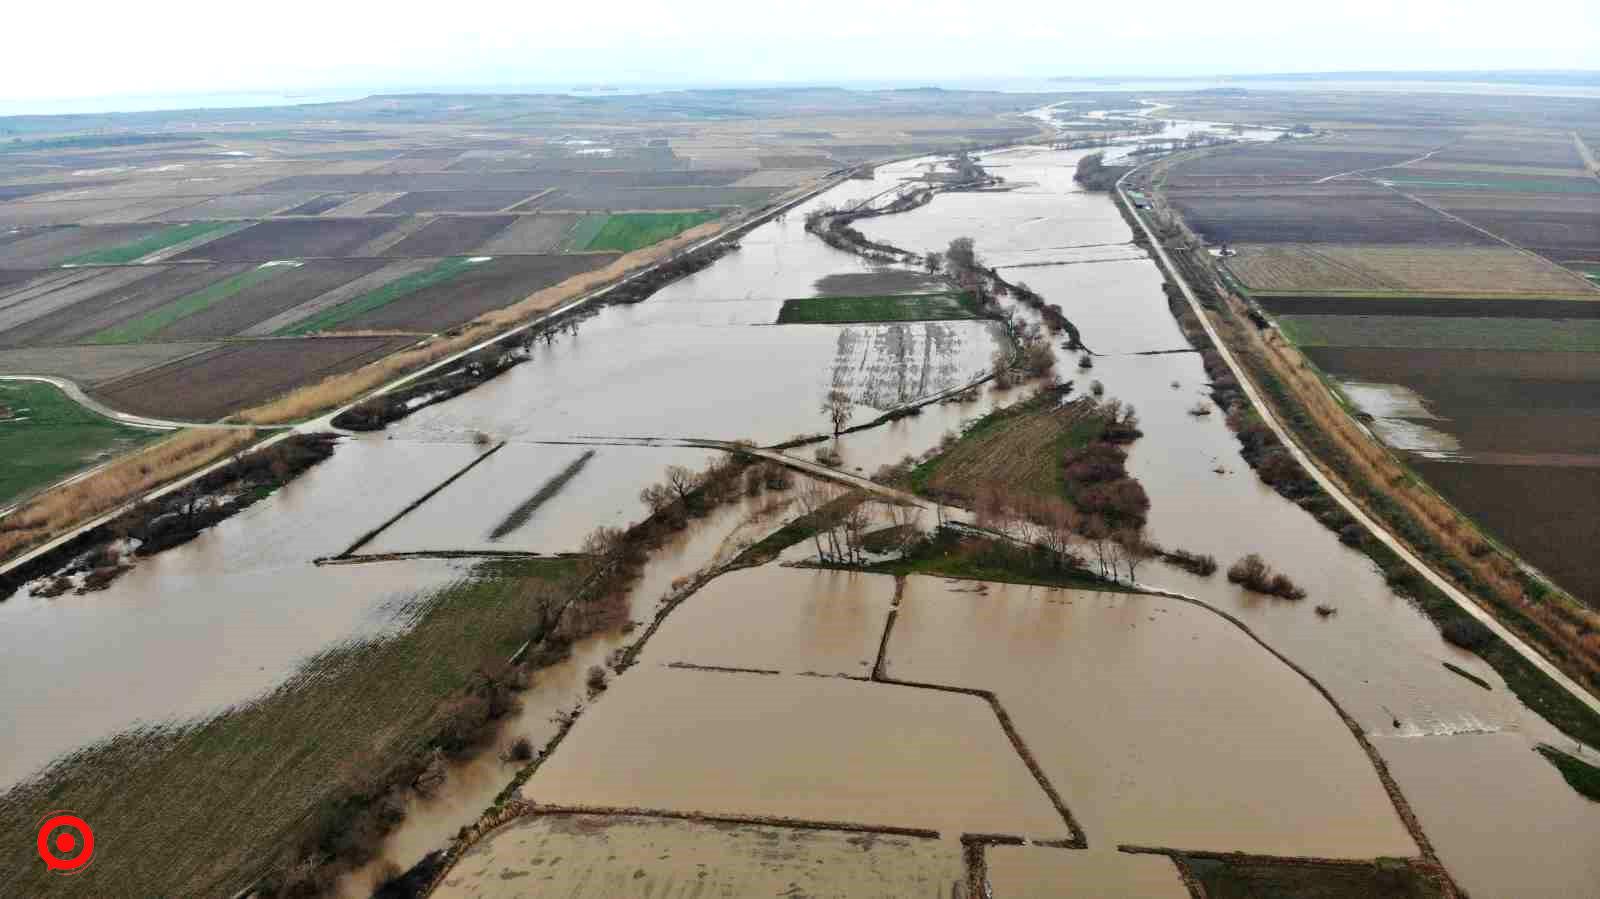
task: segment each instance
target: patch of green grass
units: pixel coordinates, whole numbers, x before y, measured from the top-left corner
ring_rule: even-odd
[[[584,216],[574,223],[561,243],[560,248],[566,252],[573,252],[585,250],[590,242],[595,239],[610,218],[609,214],[590,214]]]
[[[609,215],[592,234],[588,235],[589,219],[582,220],[575,229],[572,245],[587,251],[607,251],[628,252],[650,246],[718,217],[718,213],[707,211],[693,212],[645,213],[626,213]],[[580,237],[588,238],[579,242]]]
[[[980,318],[980,311],[973,297],[968,292],[938,292],[932,293],[868,296],[816,297],[785,300],[777,320],[777,324],[805,324],[818,323],[835,324],[881,322],[972,319]]]
[[[452,279],[470,267],[490,263],[472,261],[474,257],[451,257],[441,261],[432,268],[399,278],[358,297],[292,324],[276,332],[277,336],[302,335],[328,329],[385,306],[410,294]]]
[[[1286,863],[1242,858],[1185,858],[1186,863],[1203,885],[1209,899],[1434,899],[1443,895],[1441,884],[1403,859],[1378,859],[1373,862],[1332,865]]]
[[[1600,351],[1600,319],[1550,319],[1491,317],[1439,317],[1384,315],[1276,315],[1277,324],[1294,343],[1301,346],[1548,351]]]
[[[80,254],[64,261],[62,265],[117,265],[129,263],[155,252],[180,243],[209,234],[242,228],[247,223],[233,222],[195,222],[167,228],[139,240],[118,246]]]
[[[1061,567],[1053,557],[1033,549],[961,534],[943,527],[930,539],[915,546],[909,554],[894,560],[863,566],[862,571],[900,575],[920,574],[943,577],[1062,588],[1120,592],[1139,592],[1126,585],[1106,580],[1085,569]]]
[[[1600,768],[1551,746],[1542,744],[1535,749],[1559,770],[1565,780],[1580,794],[1591,800],[1600,802]]]
[[[165,304],[140,316],[92,335],[88,341],[98,344],[134,343],[148,339],[173,324],[227,300],[244,290],[290,269],[290,265],[270,264],[260,266],[214,283],[201,290]]]
[[[267,861],[292,844],[344,783],[374,778],[396,762],[426,748],[449,704],[483,664],[503,662],[529,637],[541,618],[578,581],[578,559],[540,559],[484,563],[456,583],[391,608],[394,619],[412,624],[397,636],[346,644],[314,656],[285,684],[258,700],[189,726],[132,731],[63,761],[39,778],[0,796],[0,829],[21,834],[49,809],[70,808],[92,822],[103,848],[93,864],[72,880],[83,896],[230,896],[253,880]],[[8,871],[8,895],[58,895],[60,881],[39,864],[30,841],[10,841],[0,848],[0,867]]]
[[[161,432],[124,426],[85,409],[53,385],[33,382],[0,382],[0,403],[8,412],[0,421],[0,504],[49,484],[93,462],[100,453],[119,453],[160,436]]]

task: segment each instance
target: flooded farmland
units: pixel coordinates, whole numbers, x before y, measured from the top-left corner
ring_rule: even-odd
[[[592,698],[584,674],[640,634],[616,631],[578,642],[567,660],[542,670],[501,733],[545,745],[574,706],[585,711],[519,795],[539,804],[938,830],[940,839],[578,812],[529,816],[491,833],[461,860],[436,895],[497,897],[550,889],[573,895],[661,895],[709,882],[719,894],[947,895],[964,876],[958,835],[983,832],[1062,842],[1071,831],[983,696],[869,680],[893,609],[884,669],[892,679],[992,693],[1088,838],[1090,850],[994,845],[985,850],[996,896],[1021,896],[1066,879],[1085,895],[1185,895],[1169,859],[1111,852],[1118,843],[1354,858],[1417,853],[1368,759],[1331,706],[1304,679],[1219,615],[1180,600],[944,582],[765,567],[716,577],[665,617],[634,665]],[[973,380],[1006,339],[990,322],[774,326],[781,300],[815,294],[826,277],[882,272],[805,234],[801,209],[744,237],[740,250],[635,306],[609,307],[533,350],[532,360],[460,398],[422,410],[381,435],[352,441],[293,485],[190,545],[144,562],[105,594],[0,604],[0,670],[30,755],[10,751],[0,781],[17,781],[61,753],[142,723],[203,715],[269,690],[318,648],[404,625],[383,610],[461,577],[467,563],[428,560],[314,567],[482,454],[475,432],[509,444],[381,532],[363,552],[473,550],[572,551],[592,527],[639,521],[647,511],[636,495],[670,464],[701,465],[706,450],[602,445],[565,486],[498,541],[495,528],[587,450],[555,442],[589,437],[750,439],[767,444],[827,428],[817,404],[831,385],[847,387],[863,419]],[[1061,306],[1095,354],[1091,377],[1139,410],[1143,432],[1128,463],[1151,497],[1150,532],[1161,543],[1230,560],[1257,551],[1311,592],[1310,603],[1271,599],[1163,567],[1140,577],[1229,613],[1318,681],[1373,740],[1445,862],[1465,887],[1482,895],[1566,896],[1599,877],[1600,808],[1575,795],[1530,746],[1570,742],[1517,702],[1486,664],[1445,644],[1429,622],[1389,590],[1372,564],[1255,478],[1219,416],[1190,416],[1206,378],[1167,310],[1159,273],[1137,250],[1110,199],[1080,192],[1070,178],[1080,152],[1028,148],[985,155],[1015,191],[943,195],[917,211],[863,221],[869,237],[921,252],[970,235],[984,258]],[[720,508],[657,548],[629,595],[629,620],[645,624],[678,583],[732,555],[792,515],[784,500],[751,499]],[[452,769],[448,788],[414,803],[383,856],[406,867],[477,819],[516,771],[490,753]],[[846,468],[866,470],[932,449],[943,434],[1012,396],[986,387],[974,403],[950,403],[838,440]],[[140,671],[119,708],[67,721],[49,712],[51,702],[72,703],[122,672]],[[813,203],[863,201],[916,172],[916,161],[881,167],[873,180],[848,181]],[[85,660],[85,677],[39,688],[26,672],[43,656]],[[368,870],[344,886],[349,896],[369,893],[376,873]],[[1442,667],[1446,660],[1492,683],[1486,691]]]

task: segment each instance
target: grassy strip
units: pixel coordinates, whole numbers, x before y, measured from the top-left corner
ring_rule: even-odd
[[[648,213],[625,213],[608,216],[595,233],[582,244],[573,243],[588,251],[612,251],[629,252],[655,244],[718,217],[718,213],[707,211],[694,212]],[[579,223],[587,232],[586,222]]]
[[[549,480],[531,497],[515,509],[491,531],[489,539],[496,542],[525,525],[538,508],[559,492],[567,483],[571,481],[592,458],[597,451],[587,450],[555,476]]]
[[[1492,690],[1492,684],[1458,666],[1446,661],[1442,663],[1444,668],[1464,678],[1486,690]]]
[[[1600,768],[1579,759],[1569,754],[1550,746],[1542,744],[1535,749],[1559,770],[1565,780],[1578,792],[1590,800],[1600,802]]]
[[[139,240],[115,247],[83,253],[65,260],[62,265],[117,265],[129,263],[162,249],[212,233],[240,228],[245,223],[233,222],[194,222],[167,228]]]
[[[825,323],[840,324],[853,323],[977,319],[982,313],[969,292],[938,292],[933,293],[872,296],[822,297],[791,299],[784,301],[777,324]]]
[[[311,658],[290,681],[263,699],[190,727],[128,733],[62,761],[43,776],[0,797],[0,824],[7,832],[28,833],[40,813],[67,806],[92,821],[103,846],[115,847],[78,875],[73,885],[88,895],[233,895],[287,842],[309,827],[331,842],[329,852],[375,845],[378,834],[342,825],[356,810],[351,799],[333,800],[347,784],[383,781],[387,767],[426,750],[439,728],[453,714],[449,702],[473,682],[479,667],[502,662],[523,643],[550,603],[574,582],[579,561],[553,560],[485,563],[463,580],[432,595],[413,597],[395,618],[415,618],[415,624],[397,637],[346,644]],[[9,888],[19,895],[53,895],[59,882],[38,862],[31,843],[15,842],[1,850],[0,866],[12,872]]]
[[[429,269],[399,278],[356,298],[285,327],[276,332],[276,336],[291,336],[307,334],[331,328],[392,303],[408,295],[450,280],[473,265],[484,264],[472,261],[476,257],[448,257]]]
[[[1206,895],[1215,899],[1387,899],[1434,899],[1445,895],[1438,880],[1403,859],[1380,858],[1370,863],[1295,863],[1287,861],[1254,859],[1247,856],[1233,857],[1183,857],[1182,862],[1202,884]]]
[[[165,304],[138,317],[98,332],[90,338],[90,342],[98,344],[134,343],[148,339],[179,321],[199,313],[279,274],[294,266],[269,264],[260,266],[214,283],[194,293]]]
[[[115,453],[155,438],[160,432],[124,426],[87,410],[53,385],[35,382],[0,382],[0,405],[10,410],[8,418],[0,418],[0,472],[0,503],[53,482],[94,461],[101,454]]]
[[[859,570],[903,576],[917,574],[950,578],[1097,591],[1134,593],[1141,592],[1124,584],[1103,579],[1087,569],[1063,566],[1057,556],[1037,549],[964,534],[949,528],[940,528],[931,538],[916,545],[905,555],[898,559],[861,566]]]
[[[1275,315],[1280,329],[1299,347],[1351,347],[1544,351],[1600,351],[1600,320],[1469,317],[1434,317],[1391,315]]]

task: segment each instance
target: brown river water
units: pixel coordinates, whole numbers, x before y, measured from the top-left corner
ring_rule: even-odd
[[[314,567],[474,458],[473,430],[512,443],[379,536],[366,552],[498,547],[546,552],[570,549],[590,527],[642,518],[635,494],[667,465],[705,458],[700,450],[604,446],[565,489],[499,543],[487,533],[580,451],[543,442],[589,436],[749,438],[768,443],[826,427],[817,404],[836,379],[874,411],[960,384],[982,369],[1002,339],[988,324],[771,326],[782,298],[810,295],[828,275],[872,275],[872,267],[803,233],[802,209],[745,237],[741,249],[638,306],[605,308],[490,384],[344,447],[293,485],[189,545],[145,562],[103,594],[0,603],[0,783],[16,782],[60,754],[131,727],[198,718],[271,690],[317,649],[404,626],[391,610],[462,575],[462,563],[425,560]],[[1205,383],[1197,354],[1132,355],[1187,348],[1166,307],[1157,269],[1128,248],[1129,230],[1107,197],[1079,192],[1070,179],[1080,152],[1031,148],[985,155],[1017,191],[942,195],[922,210],[858,223],[869,236],[920,252],[971,235],[981,253],[1064,308],[1096,355],[1092,377],[1139,410],[1145,433],[1129,463],[1152,497],[1150,533],[1162,543],[1230,560],[1257,551],[1312,593],[1306,602],[1263,599],[1212,579],[1148,565],[1140,578],[1228,611],[1319,680],[1374,739],[1448,866],[1475,896],[1591,896],[1600,880],[1600,806],[1577,796],[1531,746],[1571,744],[1514,699],[1487,665],[1446,645],[1422,616],[1388,591],[1373,565],[1254,478],[1219,416],[1188,416]],[[938,894],[960,870],[953,835],[975,829],[1060,839],[1064,826],[980,697],[839,678],[869,670],[893,594],[891,580],[767,568],[720,577],[668,617],[637,665],[589,701],[583,673],[643,630],[583,640],[569,661],[540,673],[503,737],[550,738],[555,714],[590,706],[523,794],[544,801],[802,817],[938,829],[946,840],[880,845],[903,896],[919,893],[907,859],[943,867],[923,885]],[[1414,853],[1363,754],[1320,695],[1221,618],[1179,601],[991,588],[981,596],[912,581],[887,655],[890,676],[993,690],[1092,841],[1088,853],[1020,846],[989,849],[996,895],[1028,895],[1034,885],[1068,875],[1130,894],[1159,895],[1174,875],[1165,859],[1104,854],[1115,841],[1349,856]],[[674,581],[723,560],[784,519],[761,498],[718,510],[658,551],[630,596],[634,620],[647,623]],[[730,861],[750,856],[734,836],[623,818],[557,827],[543,819],[504,830],[513,853],[592,854],[574,835],[615,828],[631,853],[650,841],[730,860],[720,876],[755,885],[783,876]],[[407,866],[475,819],[515,772],[490,754],[457,770],[438,797],[417,802],[386,853]],[[1009,398],[986,388],[976,403],[947,405],[839,440],[847,467],[865,470],[932,448],[942,434]],[[916,171],[912,161],[836,188],[812,203],[863,200]],[[502,877],[494,845],[457,870]],[[782,672],[739,674],[664,667],[673,662]],[[1446,659],[1493,683],[1487,692],[1442,668]],[[83,702],[114,674],[120,702]],[[367,872],[344,885],[355,896],[371,883]],[[843,836],[816,836],[819,859]],[[1322,601],[1340,610],[1324,620],[1310,606]]]

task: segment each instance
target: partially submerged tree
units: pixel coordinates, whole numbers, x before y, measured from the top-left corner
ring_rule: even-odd
[[[853,403],[848,392],[842,388],[834,387],[828,392],[821,405],[821,409],[832,425],[834,437],[838,436],[848,424],[853,416]]]

